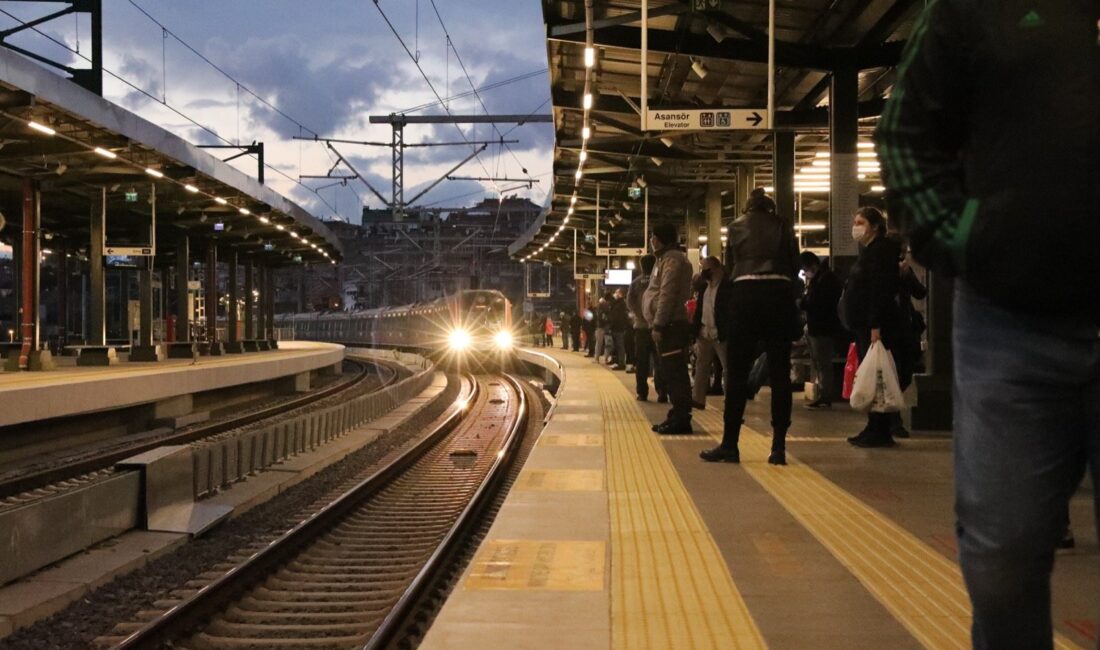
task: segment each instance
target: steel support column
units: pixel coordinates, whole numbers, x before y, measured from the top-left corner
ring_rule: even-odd
[[[228,294],[226,314],[227,336],[227,344],[226,348],[228,352],[238,353],[243,351],[238,334],[238,315],[239,285],[238,268],[239,264],[238,253],[235,248],[230,248],[225,256],[228,267]]]
[[[139,335],[137,345],[131,349],[129,361],[158,361],[163,358],[161,350],[153,343],[153,283],[154,257],[148,255],[144,260],[143,265],[139,272]]]
[[[19,313],[20,335],[22,344],[19,359],[19,370],[29,370],[31,353],[37,348],[38,330],[38,303],[39,299],[37,283],[39,264],[38,227],[39,221],[36,182],[32,179],[26,176],[22,181],[22,229],[21,252],[21,301]]]
[[[255,339],[254,310],[254,293],[255,289],[254,280],[254,266],[251,258],[246,257],[244,268],[245,272],[244,277],[244,339],[250,341]]]
[[[705,200],[705,213],[707,233],[707,254],[723,260],[724,252],[721,240],[722,212],[722,187],[716,183],[707,184]],[[686,247],[698,247],[697,238],[693,241],[691,240],[693,233],[689,230],[687,237]]]
[[[856,256],[859,247],[850,237],[850,222],[859,205],[858,156],[858,101],[859,97],[858,70],[854,68],[840,68],[834,71],[830,88],[830,146],[831,150],[830,179],[830,250],[834,268],[844,272],[849,264],[839,263],[837,258]]]
[[[56,254],[58,259],[58,313],[57,317],[60,335],[59,340],[60,349],[63,349],[67,342],[69,318],[69,295],[70,291],[69,274],[69,246],[67,238],[58,237]]]
[[[190,274],[190,255],[189,240],[187,236],[183,235],[176,244],[176,264],[175,268],[176,284],[176,339],[179,343],[192,341],[190,320],[193,312],[190,307],[190,292],[189,288]]]
[[[211,241],[207,248],[205,297],[206,339],[206,350],[211,355],[217,356],[223,354],[224,350],[217,334],[218,278],[217,267],[218,259],[217,246]]]
[[[755,185],[755,169],[753,165],[742,164],[736,166],[735,170],[736,176],[734,213],[739,215],[744,208]]]
[[[776,131],[773,137],[773,174],[774,196],[777,208],[777,213],[787,219],[794,220],[796,216],[795,194],[794,189],[795,157],[795,133],[791,131]]]
[[[91,207],[88,262],[89,270],[89,312],[87,345],[102,346],[106,345],[106,308],[104,250],[104,233],[105,189]]]

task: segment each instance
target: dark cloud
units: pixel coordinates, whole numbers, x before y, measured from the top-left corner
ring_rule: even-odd
[[[346,59],[338,57],[327,63],[315,64],[310,58],[306,47],[298,38],[282,36],[268,39],[249,39],[240,43],[231,43],[218,37],[207,42],[208,55],[214,60],[221,61],[228,72],[281,110],[322,135],[334,132],[353,117],[361,106],[373,104],[380,91],[395,84],[392,67],[381,61],[371,59],[363,63],[353,63]],[[252,98],[246,97],[254,114],[279,135],[288,138],[299,135],[299,127]]]

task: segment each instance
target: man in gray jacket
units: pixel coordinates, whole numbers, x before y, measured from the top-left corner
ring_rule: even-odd
[[[640,401],[647,401],[649,392],[648,379],[652,367],[659,403],[667,402],[668,398],[658,365],[652,365],[655,349],[649,324],[645,317],[643,306],[643,295],[648,287],[656,261],[655,255],[643,255],[639,262],[641,274],[632,281],[627,294],[627,305],[633,317],[635,360],[636,397]]]
[[[657,262],[643,297],[643,312],[652,332],[651,336],[657,350],[661,372],[672,406],[665,421],[653,427],[653,431],[664,434],[691,434],[691,390],[687,366],[687,356],[690,344],[690,325],[685,305],[690,296],[692,272],[691,264],[678,244],[677,228],[672,224],[665,223],[654,227],[650,240]]]

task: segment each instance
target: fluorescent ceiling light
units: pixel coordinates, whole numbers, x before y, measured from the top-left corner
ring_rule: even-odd
[[[189,184],[185,184],[183,188],[189,192],[194,193],[200,192],[198,188],[194,186]]]
[[[588,140],[591,136],[591,128],[588,126],[584,126],[582,129],[582,140]]]
[[[44,134],[52,136],[56,134],[56,132],[53,128],[39,123],[32,120],[33,121],[28,121],[28,126],[31,128]]]
[[[658,167],[662,166],[663,164],[663,160],[655,156],[651,156],[651,162]]]
[[[793,228],[797,231],[823,231],[827,229],[826,224],[814,223],[807,223],[803,224],[795,224]]]
[[[588,154],[586,150],[582,149],[579,154],[579,159],[582,163],[583,162],[587,160]]]
[[[242,207],[239,210],[240,214],[244,215],[248,215],[250,214],[250,210],[246,208]]]
[[[284,231],[285,230],[284,226],[280,224],[276,224],[276,229],[280,231]]]
[[[708,73],[707,68],[703,64],[701,60],[697,59],[692,62],[691,68],[694,73],[701,79],[705,79]]]
[[[667,137],[662,137],[658,139],[665,145],[665,146],[669,148],[673,147],[674,142],[671,138]]]
[[[594,66],[595,60],[595,49],[592,47],[586,47],[584,51],[584,64],[586,68],[590,68]]]
[[[267,217],[263,216],[259,216],[259,221],[264,224],[268,224],[271,222],[270,221]]]
[[[147,174],[155,178],[163,178],[164,174],[156,169],[150,168],[146,168],[145,171]]]
[[[221,197],[215,197],[214,199],[216,203],[220,204],[221,205],[225,205],[228,203],[227,200]]]
[[[117,154],[109,150],[105,149],[101,147],[95,147],[93,151],[98,155],[105,158],[110,159],[117,159]]]
[[[593,97],[591,93],[584,93],[582,101],[582,106],[584,110],[591,110],[593,103]]]

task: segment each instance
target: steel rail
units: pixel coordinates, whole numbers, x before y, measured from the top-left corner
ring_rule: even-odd
[[[386,365],[382,360],[349,358],[345,360],[360,365],[361,371],[351,378],[307,395],[233,418],[209,424],[195,429],[140,442],[56,465],[0,481],[0,499],[40,488],[108,467],[131,456],[165,445],[185,444],[292,411],[357,386],[371,376],[367,369],[371,365]],[[387,387],[395,382],[399,374],[394,367],[394,372],[379,389]]]
[[[464,406],[455,409],[433,430],[393,462],[379,470],[236,566],[186,599],[132,633],[115,646],[115,650],[131,650],[139,648],[160,648],[174,640],[189,634],[268,576],[346,518],[366,500],[379,493],[412,466],[464,420],[469,411],[466,407],[476,401],[480,393],[480,385],[472,375],[467,375],[471,388],[463,398]]]
[[[425,591],[439,576],[470,531],[476,524],[485,507],[491,503],[501,482],[505,480],[507,472],[519,449],[528,421],[529,410],[526,399],[526,394],[520,382],[513,375],[505,374],[506,378],[516,392],[518,401],[518,413],[487,475],[463,511],[417,575],[365,645],[363,650],[380,650],[387,647],[398,638],[400,631]]]

